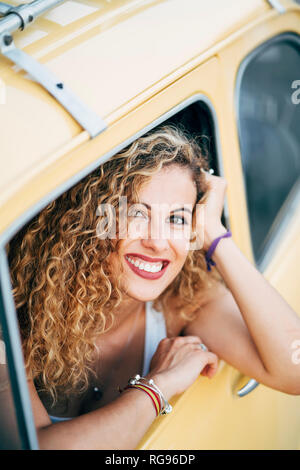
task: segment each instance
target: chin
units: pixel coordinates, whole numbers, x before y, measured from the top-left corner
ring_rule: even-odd
[[[136,280],[129,277],[125,283],[124,290],[129,297],[139,301],[145,302],[157,299],[167,288],[173,281],[180,271],[179,269],[176,273],[172,272],[172,276],[168,276],[168,278],[155,280],[157,281],[144,280],[137,278]]]
[[[131,289],[129,288],[126,292],[126,293],[129,297],[139,301],[147,302],[148,301],[154,300],[164,291],[161,289],[150,289],[152,288],[144,289],[137,289],[136,286]]]

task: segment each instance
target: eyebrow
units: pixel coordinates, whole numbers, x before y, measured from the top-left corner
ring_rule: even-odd
[[[183,208],[178,208],[171,211],[174,212],[180,211],[189,212],[192,216],[192,211],[191,213],[190,209],[182,207]],[[138,203],[144,205],[147,209],[151,210],[151,206],[144,202],[141,201]]]

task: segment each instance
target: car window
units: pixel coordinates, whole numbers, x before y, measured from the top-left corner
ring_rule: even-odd
[[[299,130],[300,114],[300,40],[297,35],[287,34],[275,38],[262,46],[248,57],[241,66],[238,84],[238,100],[239,132],[242,162],[244,175],[253,250],[257,265],[261,262],[267,250],[269,242],[277,231],[282,219],[282,209],[290,194],[296,194],[295,188],[299,187],[300,165],[300,134]]]
[[[6,351],[5,343],[1,331],[1,325],[0,328],[0,450],[21,449],[21,442],[18,429],[15,409],[10,380],[8,371]]]
[[[37,449],[38,445],[28,388],[23,355],[22,351],[21,340],[12,292],[9,269],[6,257],[6,252],[0,247],[0,449]]]
[[[2,337],[3,363],[0,367],[0,418],[0,441],[3,434],[3,444],[5,448],[37,448],[36,436],[32,414],[30,410],[29,396],[25,380],[23,358],[21,348],[19,331],[17,320],[15,313],[16,306],[12,294],[12,287],[9,281],[8,272],[3,272],[6,282],[1,292],[1,276],[0,280],[0,305],[2,305],[2,317],[6,325],[9,346],[14,346],[16,354],[8,364],[13,366],[13,372],[19,375],[11,387],[8,377],[7,356],[4,352],[4,342]],[[218,137],[217,124],[212,106],[204,96],[197,95],[173,110],[169,111],[156,122],[151,123],[151,129],[161,124],[178,126],[183,131],[196,139],[205,153],[209,155],[209,163],[218,175],[222,172],[220,155],[217,151],[217,141]],[[17,392],[18,412],[16,415],[12,390]],[[9,293],[11,294],[5,296],[7,305],[4,305],[3,292]],[[10,243],[6,247],[7,254],[11,250]],[[67,182],[66,190],[71,186],[71,182]],[[18,428],[20,428],[21,444],[18,433]],[[226,224],[225,216],[223,212],[223,223]],[[8,263],[3,263],[9,267],[9,256]],[[8,335],[8,325],[10,330]]]

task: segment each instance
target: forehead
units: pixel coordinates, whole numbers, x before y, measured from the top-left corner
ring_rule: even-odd
[[[196,201],[197,192],[195,183],[190,169],[177,166],[173,166],[168,168],[164,168],[158,173],[151,178],[151,180],[144,185],[139,192],[139,200],[150,205],[164,203],[175,206],[179,204],[190,204],[194,205]]]

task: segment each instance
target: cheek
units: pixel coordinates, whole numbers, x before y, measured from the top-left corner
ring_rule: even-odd
[[[192,226],[190,225],[186,225],[186,226],[181,229],[183,230],[174,230],[172,234],[171,241],[179,255],[181,258],[182,256],[186,257],[190,249],[190,245],[192,236]]]
[[[177,256],[177,260],[180,265],[183,265],[189,252],[189,240],[185,239],[182,239],[178,240],[172,240],[172,247],[174,251],[175,251]]]
[[[127,238],[131,240],[137,240],[141,238],[147,238],[148,234],[148,223],[147,221],[136,218],[137,219],[130,220],[128,223],[128,227]]]

